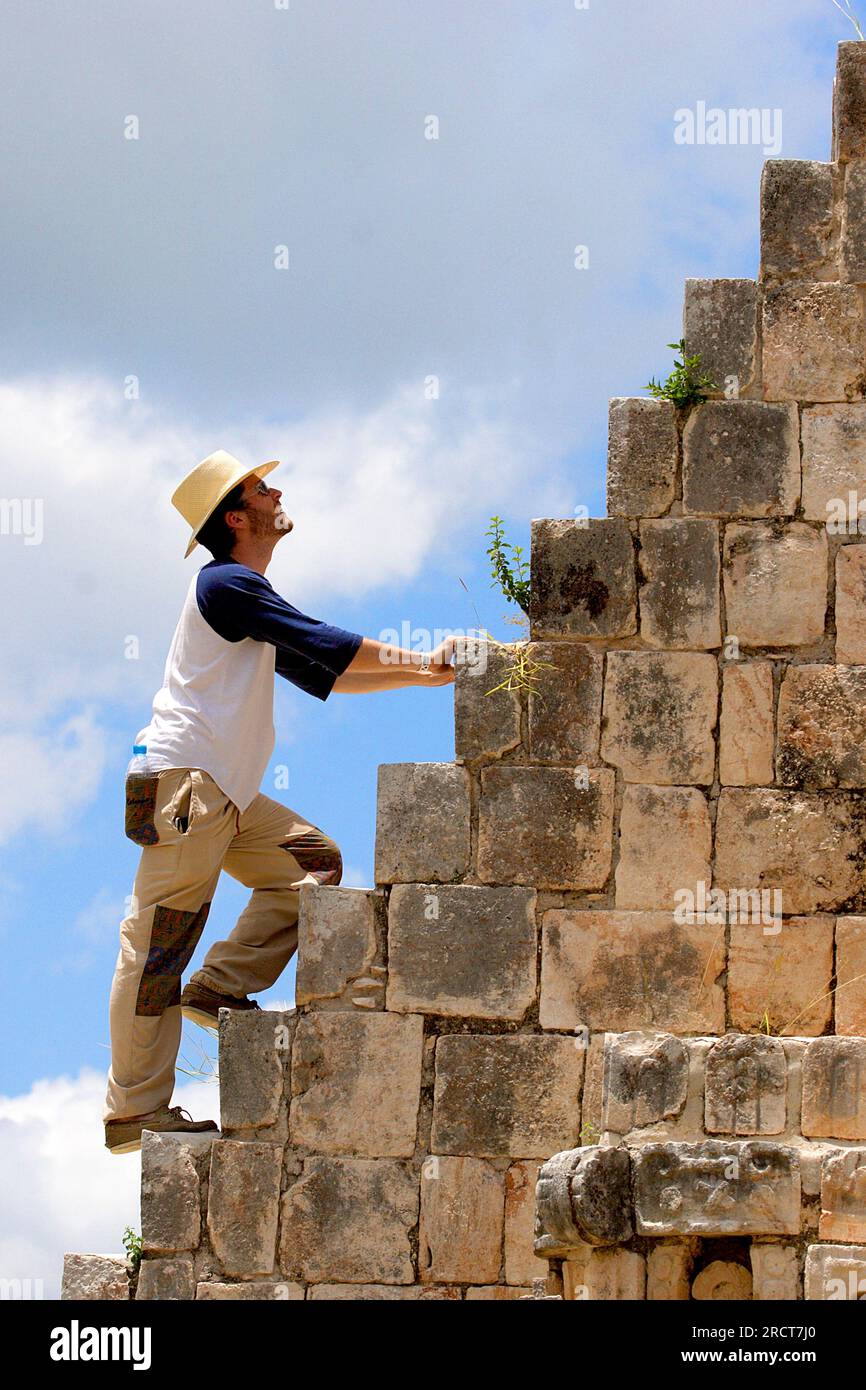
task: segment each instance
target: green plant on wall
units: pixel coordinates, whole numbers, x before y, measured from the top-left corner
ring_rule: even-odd
[[[709,376],[700,372],[700,355],[687,356],[685,352],[685,339],[667,345],[680,355],[675,360],[674,369],[663,383],[652,378],[645,388],[656,398],[669,400],[679,407],[698,404],[704,400],[707,392],[719,389]]]
[[[505,538],[502,519],[493,515],[486,537],[491,541],[486,552],[491,562],[492,587],[498,586],[507,600],[514,603],[528,616],[530,595],[529,563],[521,546],[511,544]]]
[[[140,1265],[142,1254],[142,1237],[136,1234],[131,1227],[127,1226],[123,1235],[123,1243],[131,1269],[136,1273]]]
[[[852,9],[850,0],[831,0],[835,6],[852,24],[860,40],[866,40],[866,35],[864,35],[862,28],[856,14]]]

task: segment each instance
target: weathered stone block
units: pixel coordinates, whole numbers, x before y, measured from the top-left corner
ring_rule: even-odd
[[[556,1154],[541,1166],[538,1174],[535,1238],[535,1252],[550,1259],[578,1251],[583,1247],[610,1245],[629,1240],[633,1232],[631,1189],[631,1161],[629,1149],[587,1146]]]
[[[773,404],[751,400],[707,401],[691,413],[683,436],[684,458],[683,498],[685,511],[720,516],[734,515],[758,518],[793,514],[800,495],[800,461],[798,412],[795,404]]]
[[[446,763],[381,765],[379,769],[375,875],[377,883],[447,881],[460,878],[468,869],[470,828],[469,775],[464,767]]]
[[[735,786],[764,785],[774,781],[774,702],[773,671],[770,662],[730,663],[723,668],[722,704],[719,733],[719,779],[722,784]]]
[[[207,1222],[212,1248],[225,1273],[238,1276],[270,1275],[274,1265],[282,1156],[282,1149],[279,1145],[253,1141],[218,1140],[212,1145]]]
[[[866,1248],[854,1245],[812,1245],[807,1248],[804,1279],[804,1299],[811,1300],[854,1301],[866,1300]]]
[[[845,401],[862,398],[864,390],[864,314],[858,287],[851,284],[792,282],[772,286],[765,291],[763,302],[763,394],[765,400]]]
[[[745,1134],[782,1134],[786,1126],[787,1059],[782,1045],[776,1038],[728,1034],[708,1049],[705,1070],[705,1127],[708,1133]]]
[[[383,1008],[386,976],[385,959],[386,932],[384,902],[381,893],[359,889],[336,887],[311,887],[301,888],[297,972],[295,995],[298,1005],[315,1003],[318,1008]]]
[[[520,1020],[535,999],[537,938],[534,891],[523,888],[432,885],[395,885],[389,903],[389,982],[386,1007],[390,1010],[452,1016]]]
[[[136,1301],[191,1301],[195,1299],[196,1284],[192,1256],[176,1256],[172,1257],[146,1259],[142,1260],[136,1291]]]
[[[866,160],[856,160],[845,165],[841,221],[840,256],[840,280],[862,284],[866,279],[866,252],[863,247],[866,234]]]
[[[651,1143],[634,1152],[634,1200],[638,1234],[656,1236],[686,1234],[708,1236],[799,1233],[801,1188],[798,1156],[794,1149],[769,1141],[729,1142],[710,1140],[699,1143]]]
[[[687,1050],[679,1038],[667,1033],[628,1032],[616,1035],[608,1033],[604,1062],[604,1103],[602,1128],[620,1134],[677,1116],[682,1112],[687,1099],[689,1075],[689,1058]]]
[[[534,1279],[547,1277],[548,1263],[533,1254],[536,1197],[536,1188],[540,1165],[533,1162],[519,1162],[510,1165],[505,1174],[505,1216],[504,1251],[506,1280],[509,1285],[532,1287]]]
[[[728,1001],[732,1027],[745,1033],[753,1033],[765,1026],[768,1018],[774,1033],[792,1036],[819,1036],[829,1025],[832,1013],[831,983],[833,975],[833,921],[832,917],[811,916],[780,919],[771,924],[735,923],[731,926],[728,959]],[[786,911],[787,907],[784,893],[781,898]]]
[[[835,604],[836,636],[835,654],[837,662],[850,665],[866,664],[866,545],[845,545],[838,552],[836,562],[836,600]]]
[[[461,1301],[462,1288],[451,1286],[407,1286],[376,1284],[319,1284],[309,1287],[308,1298],[313,1301]]]
[[[249,1013],[227,1012],[219,1022],[219,1071],[221,1128],[223,1132],[270,1126],[277,1122],[297,1019],[296,1013],[263,1010]]]
[[[604,697],[601,750],[603,759],[621,769],[626,781],[662,784],[708,784],[713,781],[715,757],[714,731],[718,704],[718,671],[716,659],[707,653],[616,651],[609,653]]]
[[[493,766],[482,771],[478,842],[478,876],[486,883],[522,884],[553,889],[601,889],[609,876],[612,859],[614,775],[610,769]]]
[[[757,788],[723,788],[719,798],[716,826],[715,886],[723,890],[781,890],[784,913],[799,914],[838,910],[852,899],[858,902],[864,893],[864,869],[857,866],[863,852],[866,805],[860,793],[813,793]]]
[[[646,1263],[643,1255],[635,1251],[616,1249],[597,1249],[590,1252],[577,1285],[572,1287],[571,1297],[581,1300],[624,1302],[643,1300],[646,1296]]]
[[[836,975],[838,984],[835,995],[835,1033],[842,1035],[866,1035],[866,917],[838,917],[836,924]]]
[[[825,524],[830,522],[845,534],[849,527],[858,524],[857,502],[866,497],[866,403],[849,404],[821,404],[804,409],[802,415],[802,504],[805,517]],[[854,507],[850,505],[850,492],[856,493]]]
[[[195,1137],[146,1131],[142,1136],[141,1159],[141,1214],[142,1248],[144,1252],[170,1252],[192,1250],[198,1246],[201,1232],[200,1205],[200,1179],[196,1155]],[[202,1150],[206,1155],[210,1147],[208,1143]]]
[[[825,787],[866,787],[866,753],[862,747],[866,738],[866,666],[809,665],[789,665],[781,685],[778,714],[777,776],[780,783],[814,789]]]
[[[843,162],[866,157],[866,53],[860,41],[844,41],[837,45],[837,64],[833,95],[833,141],[832,158]]]
[[[720,573],[718,524],[708,518],[678,517],[645,522],[640,525],[640,568],[646,582],[641,590],[641,636],[648,645],[663,648],[711,648],[720,646]]]
[[[766,160],[763,167],[761,185],[761,277],[765,280],[794,278],[807,281],[837,281],[838,230],[834,214],[834,168],[832,164],[803,160]]]
[[[610,400],[607,487],[607,511],[609,516],[659,516],[666,512],[674,500],[678,462],[678,439],[675,410],[672,402],[645,398],[614,398]]]
[[[588,647],[569,642],[530,644],[529,655],[541,668],[534,677],[534,688],[528,699],[529,750],[532,760],[577,763],[598,762],[603,675],[603,654]]]
[[[471,1286],[466,1289],[466,1301],[522,1301],[536,1298],[536,1294],[529,1288],[518,1286],[496,1285],[488,1285],[484,1286]],[[552,1296],[545,1295],[545,1300]]]
[[[247,1281],[242,1283],[199,1282],[196,1287],[196,1301],[303,1301],[305,1297],[303,1286],[296,1283],[265,1281]]]
[[[719,978],[725,967],[725,942],[716,925],[705,923],[679,925],[671,913],[597,910],[551,909],[543,915],[540,1026],[559,1029],[590,1028],[619,1032],[660,1027],[679,1034],[724,1032],[724,990]]]
[[[647,1274],[646,1297],[648,1301],[680,1301],[689,1300],[691,1295],[691,1273],[693,1254],[690,1245],[684,1242],[662,1242],[654,1242],[647,1256]]]
[[[126,1259],[121,1256],[90,1254],[66,1253],[64,1258],[60,1300],[93,1300],[110,1301],[127,1300],[130,1296],[129,1278]]]
[[[673,909],[676,903],[675,894],[684,885],[711,881],[712,830],[706,796],[695,787],[660,787],[631,784],[625,788],[620,820],[620,856],[615,875],[617,909]]]
[[[579,1130],[579,1107],[585,1052],[581,1040],[533,1034],[499,1035],[450,1034],[439,1037],[436,1047],[436,1073],[431,1147],[435,1153],[490,1157],[540,1158],[576,1143]]]
[[[533,639],[624,637],[636,633],[636,585],[634,551],[631,533],[626,519],[611,518],[580,521],[543,519],[532,522],[531,618]]]
[[[467,641],[463,645],[473,659],[460,660],[460,646],[457,651],[454,710],[455,722],[455,752],[458,759],[472,760],[484,755],[498,756],[519,746],[521,735],[521,700],[517,689],[498,688],[508,680],[513,668],[513,661],[507,652],[489,643],[482,645]]]
[[[317,1157],[305,1159],[303,1173],[283,1196],[281,1231],[281,1268],[286,1278],[316,1283],[387,1284],[412,1284],[415,1279],[410,1234],[418,1220],[419,1188],[418,1179],[399,1161]]]
[[[725,530],[723,566],[728,632],[746,647],[769,646],[793,647],[812,644],[823,638],[827,599],[827,534],[798,521],[782,526],[731,524]]]
[[[855,1140],[866,1140],[866,1038],[844,1037],[817,1037],[809,1044],[803,1062],[802,1131],[805,1136]]]
[[[410,1156],[414,1152],[420,1096],[423,1047],[423,1020],[419,1015],[399,1016],[389,1013],[316,1012],[301,1018],[296,1036],[291,1079],[292,1097],[289,1121],[291,1141],[323,1154],[353,1154],[370,1158]]]
[[[691,1297],[698,1301],[738,1301],[751,1300],[753,1285],[751,1271],[737,1261],[727,1261],[717,1260],[709,1263],[698,1273],[693,1282]]]
[[[468,1157],[433,1156],[426,1161],[421,1178],[421,1210],[419,1236],[419,1274],[422,1279],[441,1283],[477,1281],[495,1283],[499,1276],[504,1224],[504,1175],[484,1160]]]
[[[752,1242],[750,1253],[753,1279],[753,1298],[757,1301],[771,1301],[794,1300],[801,1298],[798,1251],[795,1246],[774,1243]]]
[[[700,355],[702,372],[706,373],[718,388],[712,395],[721,395],[726,389],[742,398],[760,390],[760,358],[757,327],[757,289],[754,279],[685,279],[683,327],[687,355]]]
[[[845,1242],[866,1242],[866,1149],[849,1149],[825,1155],[822,1166],[821,1195],[821,1210],[819,1222],[819,1236],[821,1240]]]

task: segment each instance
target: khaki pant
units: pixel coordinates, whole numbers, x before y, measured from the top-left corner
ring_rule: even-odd
[[[120,927],[120,947],[110,997],[111,1062],[103,1118],[107,1120],[149,1113],[171,1099],[182,1024],[180,1004],[181,979],[202,933],[221,869],[254,891],[229,938],[212,946],[195,978],[223,994],[242,996],[272,987],[297,948],[298,890],[303,883],[338,884],[343,868],[337,844],[294,812],[260,793],[242,814],[207,774],[197,769],[171,769],[126,783],[127,834],[143,847],[130,910]]]

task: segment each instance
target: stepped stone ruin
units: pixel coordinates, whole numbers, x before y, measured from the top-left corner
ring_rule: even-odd
[[[221,1131],[217,1137],[144,1136],[140,1299],[866,1299],[866,539],[866,273],[866,42],[839,45],[831,162],[769,160],[761,185],[761,262],[759,278],[686,282],[684,340],[719,388],[688,411],[656,398],[611,401],[607,518],[536,521],[532,529],[531,690],[500,688],[512,660],[501,648],[457,668],[455,762],[380,768],[375,889],[303,888],[295,1011],[222,1017],[219,1040]],[[64,1297],[129,1297],[121,1260],[67,1256]]]

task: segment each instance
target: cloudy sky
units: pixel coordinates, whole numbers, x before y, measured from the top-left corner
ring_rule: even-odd
[[[488,586],[484,532],[494,511],[525,545],[532,516],[603,515],[607,398],[635,394],[670,365],[667,343],[679,337],[684,277],[755,275],[761,145],[678,145],[675,113],[699,104],[782,112],[782,157],[827,159],[835,43],[855,35],[829,0],[756,0],[733,7],[697,0],[403,0],[187,0],[183,2],[5,0],[0,27],[0,230],[0,498],[23,503],[22,522],[0,533],[0,591],[5,597],[0,688],[0,939],[4,953],[0,1098],[0,1276],[38,1280],[56,1296],[62,1250],[118,1250],[124,1225],[138,1226],[138,1158],[105,1155],[100,1117],[108,1045],[107,1000],[124,900],[138,856],[122,833],[122,779],[133,736],[147,720],[176,616],[201,553],[184,563],[186,529],[168,502],[175,484],[202,456],[221,446],[251,462],[280,457],[279,484],[297,529],[281,546],[268,577],[299,608],[358,631],[462,629],[482,622],[499,636],[514,636],[505,602]],[[454,757],[450,690],[313,700],[281,682],[274,763],[290,767],[286,801],[341,842],[350,884],[371,884],[376,765]],[[228,931],[243,899],[231,880],[220,888],[202,946]],[[177,1095],[198,1115],[217,1115],[214,1088],[192,1080]],[[266,1002],[293,999],[291,969]]]

